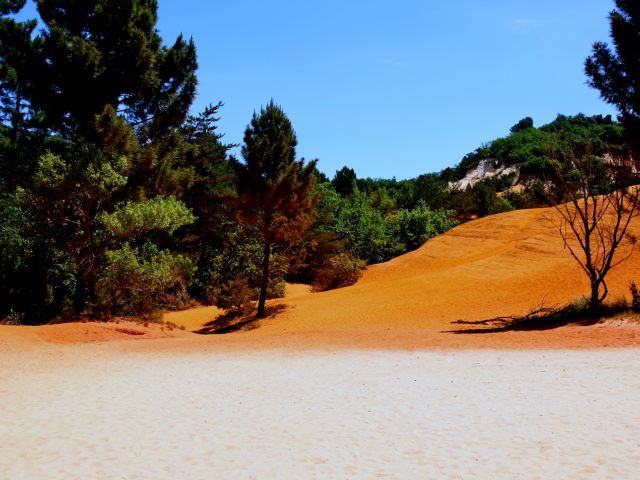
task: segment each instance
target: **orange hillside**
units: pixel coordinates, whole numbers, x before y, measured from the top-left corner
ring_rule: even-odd
[[[383,264],[369,267],[360,281],[354,286],[321,293],[311,293],[302,285],[289,286],[286,299],[273,301],[289,307],[278,315],[261,321],[254,330],[226,335],[202,336],[156,325],[81,323],[35,327],[16,327],[0,326],[0,351],[9,347],[39,346],[41,342],[68,343],[125,339],[183,337],[167,343],[151,343],[148,348],[177,348],[236,347],[249,348],[343,346],[349,348],[427,348],[431,347],[496,348],[531,348],[535,347],[570,348],[640,345],[640,328],[629,326],[622,328],[563,328],[545,332],[512,332],[501,334],[460,336],[440,333],[460,327],[450,323],[458,319],[477,320],[499,316],[523,314],[543,303],[548,306],[562,305],[588,293],[588,282],[577,264],[565,249],[558,231],[557,215],[553,208],[517,211],[488,217],[464,224],[428,242],[422,248]],[[640,253],[637,253],[609,274],[610,300],[627,294],[630,280],[640,281]],[[194,331],[217,316],[221,311],[213,306],[165,314],[164,319]],[[632,234],[640,233],[640,220],[632,224]]]
[[[262,322],[260,329],[263,333],[285,330],[289,332],[438,329],[452,329],[450,322],[458,319],[477,320],[503,315],[523,314],[542,303],[552,306],[566,303],[588,293],[588,282],[576,262],[564,248],[558,229],[558,216],[553,208],[516,211],[484,218],[464,224],[428,242],[421,248],[386,263],[369,267],[361,280],[354,286],[327,292],[299,296],[283,301],[292,308],[278,318]],[[628,284],[633,279],[640,280],[640,263],[636,254],[609,274],[610,299],[628,294]],[[638,231],[640,223],[636,220],[632,225],[633,233]]]

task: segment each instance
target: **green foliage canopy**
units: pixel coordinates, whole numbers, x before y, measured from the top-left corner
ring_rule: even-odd
[[[272,101],[267,106],[261,109],[260,114],[254,114],[250,124],[246,129],[242,149],[243,162],[235,161],[234,165],[237,173],[237,185],[241,220],[244,224],[254,226],[260,232],[264,249],[262,264],[263,277],[261,282],[258,306],[258,317],[264,316],[264,307],[267,295],[271,251],[274,244],[292,244],[300,242],[303,234],[312,224],[315,212],[314,208],[316,200],[312,194],[315,183],[315,160],[305,164],[304,160],[296,160],[296,151],[297,139],[290,121],[280,107]]]
[[[156,197],[156,198],[140,202],[129,202],[116,208],[113,212],[101,212],[98,216],[97,220],[104,228],[106,232],[116,238],[131,238],[154,231],[163,230],[172,235],[179,227],[193,223],[196,219],[192,212],[183,203],[172,197]]]
[[[87,135],[86,127],[92,125],[95,116],[103,111],[106,105],[110,105],[141,133],[141,138],[150,139],[180,125],[186,116],[195,94],[197,61],[194,43],[179,36],[170,47],[164,46],[156,28],[158,2],[154,0],[38,0],[36,4],[42,23],[42,32],[33,41],[35,52],[30,60],[36,67],[17,74],[24,78],[27,86],[26,93],[33,111],[43,111],[54,129],[64,132]]]
[[[599,90],[603,99],[609,103],[617,107],[620,113],[620,120],[626,130],[626,139],[633,149],[636,155],[640,154],[640,9],[637,2],[633,0],[615,0],[616,8],[609,15],[611,29],[612,47],[603,42],[596,42],[593,46],[593,53],[585,60],[585,72],[588,78],[588,84]]]

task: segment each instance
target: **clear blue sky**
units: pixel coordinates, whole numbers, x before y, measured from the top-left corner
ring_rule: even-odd
[[[178,33],[193,37],[198,48],[200,85],[194,111],[201,110],[206,104],[224,101],[220,128],[228,142],[239,143],[253,112],[272,98],[284,108],[297,131],[300,156],[320,159],[319,168],[331,177],[343,164],[354,168],[359,177],[409,178],[456,164],[466,154],[485,142],[506,134],[519,119],[531,115],[537,127],[554,119],[557,113],[615,114],[615,110],[600,100],[598,92],[587,87],[582,65],[594,41],[609,40],[608,14],[614,7],[613,0],[540,0],[536,2],[460,0],[386,0],[247,0],[241,1],[181,0],[159,0],[159,29],[166,43],[172,42]]]

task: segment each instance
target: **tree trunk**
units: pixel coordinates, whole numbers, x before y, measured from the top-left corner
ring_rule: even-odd
[[[76,284],[73,299],[73,306],[75,316],[80,316],[84,311],[88,300],[95,301],[95,279],[93,269],[94,259],[94,255],[88,254],[80,258],[83,258],[79,263],[78,270],[76,276]]]
[[[22,99],[21,88],[18,86],[16,89],[16,98],[14,111],[12,113],[11,123],[12,127],[9,134],[12,142],[16,144],[18,137],[21,124],[20,118],[21,114],[20,108],[21,108]]]
[[[594,307],[598,307],[601,302],[599,295],[600,286],[599,282],[591,282],[591,286],[590,307],[594,308]]]
[[[74,294],[73,299],[73,308],[75,316],[80,316],[84,310],[87,298],[88,288],[88,284],[87,279],[88,273],[86,269],[81,267],[78,271],[76,277],[76,282]]]
[[[262,271],[262,276],[260,290],[260,294],[258,303],[257,314],[257,318],[263,318],[265,314],[265,305],[266,301],[269,278],[270,252],[271,254],[271,241],[266,241],[264,248],[264,253]]]
[[[29,317],[28,321],[38,324],[50,319],[50,314],[55,312],[49,311],[48,299],[49,271],[50,260],[48,251],[45,248],[44,251],[39,251],[35,257],[34,274],[34,282],[29,290],[29,298],[25,299],[29,302],[29,306],[25,305]]]

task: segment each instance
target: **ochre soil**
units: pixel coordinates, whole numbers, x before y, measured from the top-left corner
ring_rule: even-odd
[[[506,213],[469,222],[427,242],[423,247],[386,263],[369,267],[359,282],[354,286],[321,293],[310,293],[306,286],[291,285],[285,299],[272,302],[285,305],[285,311],[258,323],[251,330],[222,335],[199,335],[189,332],[197,329],[221,312],[215,307],[206,307],[165,314],[165,320],[184,327],[187,331],[150,326],[91,323],[57,325],[41,327],[0,327],[0,344],[40,341],[69,343],[110,339],[180,337],[174,340],[154,342],[155,346],[183,348],[236,348],[374,348],[397,349],[452,348],[586,348],[640,346],[640,325],[634,317],[588,326],[569,326],[546,330],[474,334],[454,333],[460,326],[451,323],[457,320],[475,321],[499,316],[524,314],[539,306],[561,306],[588,293],[588,281],[564,245],[558,231],[559,221],[554,209],[534,209]],[[608,275],[610,300],[629,295],[630,280],[640,281],[640,253],[636,252]],[[631,233],[640,234],[640,222],[636,218],[631,227]],[[130,329],[142,331],[145,335],[131,335],[123,330]]]

